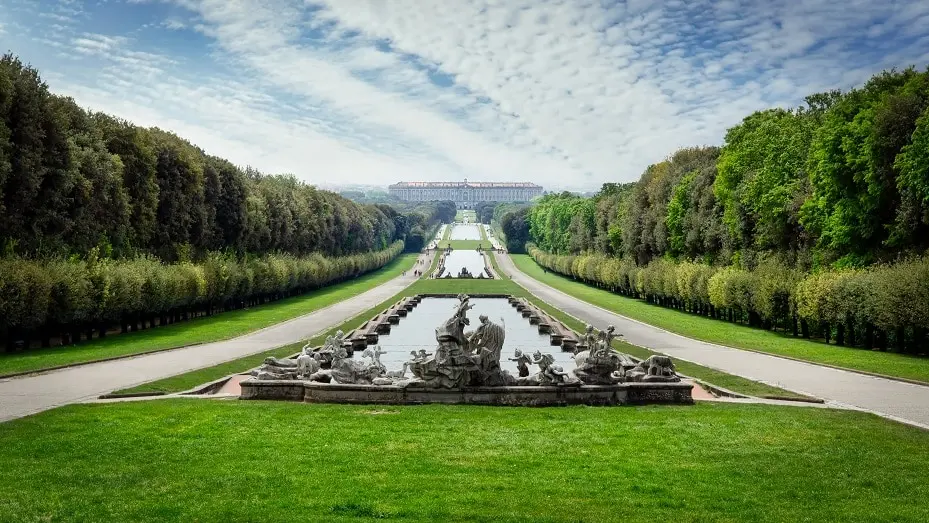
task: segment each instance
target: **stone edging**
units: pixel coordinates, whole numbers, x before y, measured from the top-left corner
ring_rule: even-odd
[[[132,398],[139,397],[156,396],[160,396],[167,395],[167,393],[162,391],[156,392],[146,392],[126,393],[118,394],[114,393],[106,394],[99,396],[98,399],[111,399]]]

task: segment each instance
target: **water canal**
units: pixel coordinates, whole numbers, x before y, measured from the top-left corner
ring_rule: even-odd
[[[482,240],[479,225],[471,224],[455,223],[452,228],[450,238],[452,240]]]
[[[447,256],[445,260],[445,272],[442,277],[449,273],[453,278],[457,277],[462,268],[466,268],[476,279],[485,269],[485,264],[483,255],[475,250],[469,250],[460,249],[456,250],[452,250]]]
[[[533,325],[503,298],[481,298],[471,297],[470,302],[475,306],[467,313],[471,324],[465,332],[472,330],[480,324],[479,316],[485,313],[491,321],[504,325],[505,331],[505,340],[501,356],[501,367],[518,377],[517,364],[507,359],[513,357],[515,348],[530,354],[538,350],[553,355],[557,363],[567,371],[576,368],[571,353],[562,352],[560,347],[550,345],[548,334],[539,334],[537,327]],[[424,298],[420,304],[396,325],[392,326],[390,334],[380,335],[378,344],[385,353],[381,356],[381,360],[388,370],[400,370],[404,362],[410,360],[410,351],[423,349],[432,354],[436,349],[435,329],[452,315],[459,302],[456,298]],[[529,372],[535,373],[539,367],[532,365]],[[361,351],[355,351],[354,358],[361,358]]]

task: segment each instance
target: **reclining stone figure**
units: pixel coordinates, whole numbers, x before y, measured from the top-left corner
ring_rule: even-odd
[[[675,367],[672,361],[668,356],[655,354],[649,357],[625,373],[625,377],[626,381],[633,382],[679,382],[680,378],[676,373]]]

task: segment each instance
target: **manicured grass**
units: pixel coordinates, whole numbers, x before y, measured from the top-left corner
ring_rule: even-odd
[[[583,323],[540,300],[502,274],[493,255],[490,255],[491,263],[500,278],[491,280],[469,279],[431,279],[424,277],[396,295],[310,340],[313,344],[321,344],[327,336],[340,329],[347,333],[403,297],[418,294],[508,294],[528,298],[535,304],[576,331],[583,332]],[[214,366],[118,391],[117,393],[163,392],[180,392],[236,372],[243,372],[257,366],[268,356],[283,357],[297,352],[303,343],[297,343],[286,347],[275,349]],[[802,399],[807,397],[792,392],[679,360],[675,362],[680,373],[741,393],[752,396]],[[614,345],[617,349],[640,358],[645,358],[655,353],[617,340]]]
[[[234,337],[272,325],[328,306],[356,295],[399,276],[402,272],[413,268],[417,254],[406,254],[400,256],[385,267],[349,281],[330,286],[302,295],[243,310],[230,311],[211,316],[151,329],[97,339],[72,346],[38,349],[9,354],[0,354],[0,375],[46,369],[52,367],[203,343],[217,341]]]
[[[587,302],[654,326],[692,338],[738,348],[743,348],[820,363],[891,376],[929,382],[929,358],[892,353],[828,345],[823,342],[791,337],[780,333],[739,325],[649,304],[643,301],[618,295],[551,272],[546,272],[527,255],[511,255],[515,265],[527,275],[555,288]]]
[[[451,240],[445,239],[440,242],[439,249],[446,249],[451,245],[452,249],[463,250],[475,250],[482,245],[485,250],[491,248],[491,243],[487,240]]]
[[[513,283],[500,279],[469,279],[447,278],[439,278],[419,281],[409,288],[407,294],[427,293],[432,294],[456,294],[460,293],[471,294],[510,294],[513,289]]]
[[[439,261],[439,257],[435,252],[434,254],[428,270],[424,272],[421,278],[427,278],[431,277],[431,275],[435,273]]]
[[[414,521],[853,521],[929,521],[929,433],[858,412],[753,405],[699,404],[694,406],[529,408],[430,405],[409,407],[387,407],[177,399],[100,405],[73,405],[0,425],[0,521],[369,521],[381,518]]]

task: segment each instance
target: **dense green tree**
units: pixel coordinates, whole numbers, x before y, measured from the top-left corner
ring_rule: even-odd
[[[274,299],[344,279],[385,264],[403,249],[406,239],[418,250],[443,220],[454,220],[455,210],[453,202],[421,202],[396,209],[383,205],[358,204],[336,194],[307,185],[291,175],[267,175],[212,156],[174,134],[158,129],[142,129],[115,117],[83,110],[72,99],[51,94],[35,69],[6,54],[0,60],[0,334],[8,348],[44,333],[43,344],[55,332],[65,344],[89,335],[102,335],[113,323],[163,324],[187,317]]]
[[[71,99],[51,95],[36,71],[9,54],[0,59],[0,238],[5,252],[31,256],[60,254],[81,256],[98,247],[103,257],[120,257],[152,252],[166,261],[198,259],[217,249],[241,255],[286,252],[300,255],[316,252],[335,256],[385,248],[409,232],[408,218],[415,215],[425,233],[439,220],[454,219],[454,203],[420,202],[395,211],[386,206],[356,204],[338,195],[306,185],[290,175],[267,176],[247,166],[244,170],[222,159],[211,156],[176,135],[157,129],[141,129],[117,118],[80,109]]]
[[[718,172],[714,188],[716,196],[723,211],[723,220],[734,249],[749,249],[763,251],[796,251],[802,238],[794,200],[797,194],[802,194],[807,179],[805,167],[809,151],[809,146],[817,121],[815,113],[801,110],[789,111],[774,109],[754,113],[727,132],[725,145],[719,157]]]
[[[910,237],[908,231],[894,226],[900,209],[904,209],[897,181],[896,157],[910,144],[920,116],[929,103],[929,73],[917,73],[913,68],[901,72],[888,71],[875,76],[861,88],[850,91],[828,109],[816,131],[809,157],[810,180],[812,194],[803,206],[801,223],[816,237],[826,259],[841,258],[850,263],[860,263],[882,258],[886,247],[905,248],[904,238]]]
[[[171,133],[156,131],[154,144],[156,157],[156,178],[159,188],[159,201],[157,211],[157,223],[155,236],[159,247],[158,253],[164,260],[177,260],[180,251],[203,239],[205,226],[204,183],[203,165],[198,161],[196,149]]]
[[[73,180],[69,179],[70,146],[66,132],[67,117],[53,101],[53,97],[35,69],[24,65],[16,58],[8,54],[0,58],[0,73],[5,79],[0,85],[5,92],[0,95],[0,104],[7,109],[1,118],[8,133],[9,169],[4,176],[2,193],[3,199],[3,213],[0,217],[0,238],[17,246],[20,251],[35,253],[55,251],[62,243],[55,235],[67,229],[68,195]]]
[[[929,71],[906,70],[881,72],[863,86],[845,93],[831,91],[808,96],[803,107],[758,111],[727,131],[723,147],[686,148],[649,167],[630,189],[607,183],[591,199],[565,193],[543,197],[529,212],[531,255],[543,266],[583,281],[657,303],[715,317],[851,345],[919,352],[929,347],[927,270],[929,249]]]
[[[114,248],[125,252],[131,237],[131,204],[129,195],[123,184],[124,166],[120,157],[107,151],[101,134],[91,118],[70,100],[58,98],[57,103],[62,114],[67,114],[70,151],[66,178],[72,181],[67,204],[63,206],[69,215],[58,222],[65,226],[60,237],[69,248],[84,252],[98,246],[111,253]]]
[[[595,198],[596,209],[595,214],[595,226],[593,249],[609,255],[619,255],[622,251],[622,231],[621,224],[628,205],[628,199],[635,187],[634,183],[621,184],[611,183],[605,183]]]
[[[901,205],[899,209],[891,238],[894,245],[905,245],[909,243],[918,249],[926,249],[929,245],[929,108],[925,108],[916,123],[916,128],[912,135],[912,141],[901,149],[895,160],[894,168],[898,171],[897,186],[901,196]]]
[[[523,207],[503,215],[501,222],[501,227],[506,239],[506,247],[509,252],[518,253],[526,252],[525,249],[526,243],[530,238],[529,208]]]
[[[498,204],[495,202],[479,202],[475,207],[477,218],[479,222],[488,225],[492,223],[495,209]]]
[[[248,190],[244,174],[229,162],[212,157],[212,162],[218,173],[220,191],[217,199],[207,201],[215,207],[214,243],[240,252],[244,250],[244,240],[248,226],[246,201]],[[215,231],[218,230],[218,239]]]
[[[110,153],[119,157],[123,167],[123,186],[128,193],[130,205],[130,233],[126,243],[137,249],[146,249],[151,243],[155,234],[157,215],[159,190],[156,177],[156,156],[147,133],[125,121],[114,118],[102,113],[95,113],[93,117],[95,125],[100,132],[105,146]]]
[[[447,201],[440,201],[436,203],[436,207],[438,219],[443,223],[450,223],[454,222],[457,212],[457,208],[454,202],[445,200]]]

